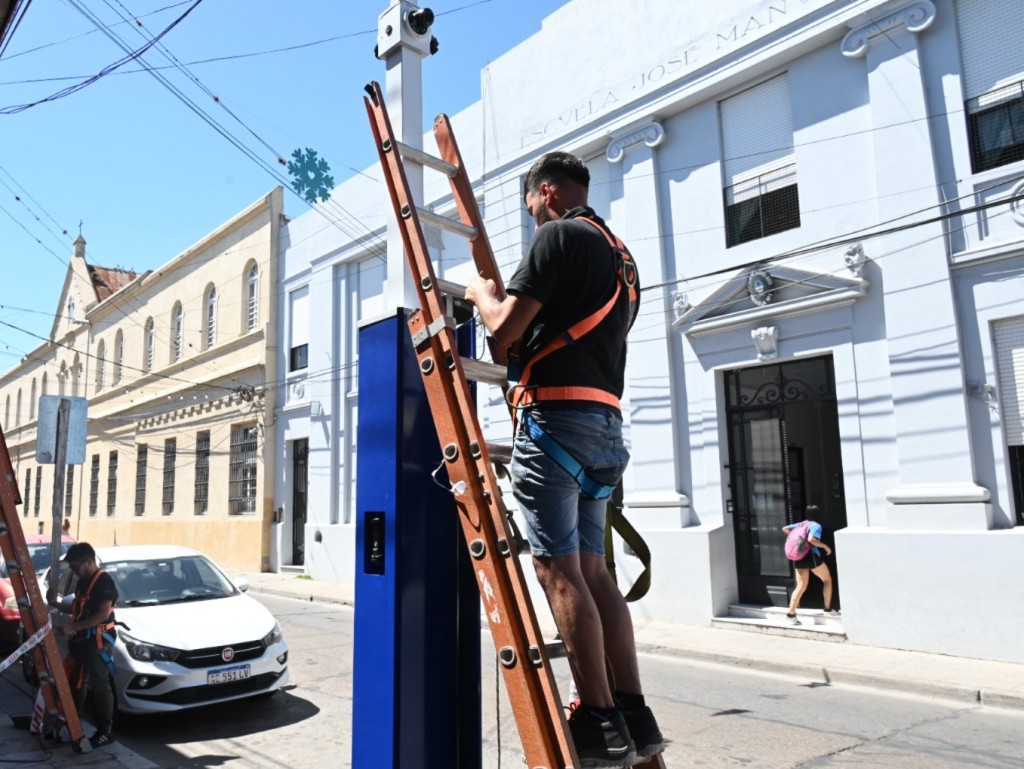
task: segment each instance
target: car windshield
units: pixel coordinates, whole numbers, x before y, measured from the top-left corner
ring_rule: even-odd
[[[104,561],[102,568],[114,578],[119,594],[118,606],[142,606],[221,598],[232,595],[238,592],[229,579],[205,557],[198,555],[188,555],[178,557],[144,560]]]
[[[51,563],[51,542],[27,544],[34,571],[38,574],[50,567]],[[71,542],[60,542],[60,548],[61,558],[65,555],[70,546]]]

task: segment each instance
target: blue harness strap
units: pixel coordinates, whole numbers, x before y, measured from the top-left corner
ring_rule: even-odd
[[[521,424],[535,444],[554,461],[574,478],[583,494],[596,500],[605,499],[611,496],[616,487],[598,483],[587,476],[582,465],[536,423],[529,413],[525,412],[522,417]]]

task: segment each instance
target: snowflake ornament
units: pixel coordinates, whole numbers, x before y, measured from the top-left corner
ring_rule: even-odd
[[[329,173],[330,169],[328,163],[323,159],[319,158],[316,151],[306,147],[305,153],[299,149],[293,151],[292,156],[295,160],[287,162],[287,169],[294,179],[293,189],[308,202],[312,204],[318,201],[325,202],[330,199],[330,191],[334,186],[334,179]]]

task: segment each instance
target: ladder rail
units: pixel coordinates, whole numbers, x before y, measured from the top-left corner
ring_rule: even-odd
[[[415,278],[421,305],[408,321],[451,484],[465,483],[466,492],[455,498],[503,673],[529,766],[556,769],[578,766],[546,650],[511,535],[501,494],[476,415],[476,409],[457,348],[453,328],[444,321],[440,291],[401,161],[379,85],[368,86],[369,98],[364,99],[411,271]],[[475,261],[489,258],[488,271],[500,280],[477,210],[475,225],[480,236],[470,241]],[[473,207],[475,202],[464,168],[460,163],[453,183],[462,193],[468,190]],[[473,220],[466,201],[456,196],[462,217]]]
[[[16,478],[5,437],[0,427],[0,550],[8,564],[9,577],[17,600],[27,637],[46,627],[50,620],[46,602],[42,595],[17,511],[16,506],[23,501],[17,486]],[[91,746],[84,734],[52,629],[45,634],[41,643],[30,649],[39,676],[46,714],[63,722],[67,729],[74,749],[79,752],[90,752]]]

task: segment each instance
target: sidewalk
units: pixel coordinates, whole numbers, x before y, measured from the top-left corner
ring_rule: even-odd
[[[638,651],[737,666],[769,672],[804,675],[816,680],[863,685],[1006,707],[1024,708],[1024,665],[814,640],[809,640],[744,631],[655,622],[638,622],[635,629]],[[302,599],[354,605],[353,587],[309,579],[294,573],[245,573],[252,591]]]
[[[85,767],[91,769],[157,769],[157,765],[116,742],[88,753],[76,754],[68,741],[55,743],[31,734],[25,729],[14,726],[11,716],[31,715],[35,692],[23,679],[19,664],[14,665],[0,675],[0,766],[15,769],[67,769],[71,767]],[[86,738],[96,730],[91,724],[82,722]]]

